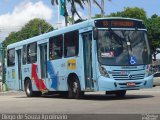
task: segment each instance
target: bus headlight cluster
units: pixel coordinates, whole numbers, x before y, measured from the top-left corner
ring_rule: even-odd
[[[109,78],[109,75],[107,71],[103,66],[99,65],[99,69],[102,76]]]

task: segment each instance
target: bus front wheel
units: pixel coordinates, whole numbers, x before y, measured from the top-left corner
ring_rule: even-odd
[[[82,98],[82,97],[84,94],[85,93],[81,91],[80,85],[79,81],[77,77],[72,77],[72,79],[70,79],[68,87],[68,98],[72,98],[71,99],[73,98],[78,99]]]
[[[32,84],[30,80],[27,80],[25,83],[25,90],[27,97],[37,97],[41,96],[41,92],[39,91],[33,91],[32,88]]]

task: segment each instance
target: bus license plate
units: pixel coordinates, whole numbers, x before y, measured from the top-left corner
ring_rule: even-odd
[[[129,82],[128,81],[127,86],[132,87],[130,86],[134,86],[137,85],[133,82]]]

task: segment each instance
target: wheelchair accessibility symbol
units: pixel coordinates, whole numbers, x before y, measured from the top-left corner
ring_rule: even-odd
[[[132,65],[136,64],[136,58],[134,56],[130,56],[130,64]]]

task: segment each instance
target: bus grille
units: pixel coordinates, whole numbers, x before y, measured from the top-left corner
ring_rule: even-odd
[[[146,74],[141,74],[127,75],[113,75],[112,73],[113,78],[116,80],[137,80],[144,79],[145,75]]]

